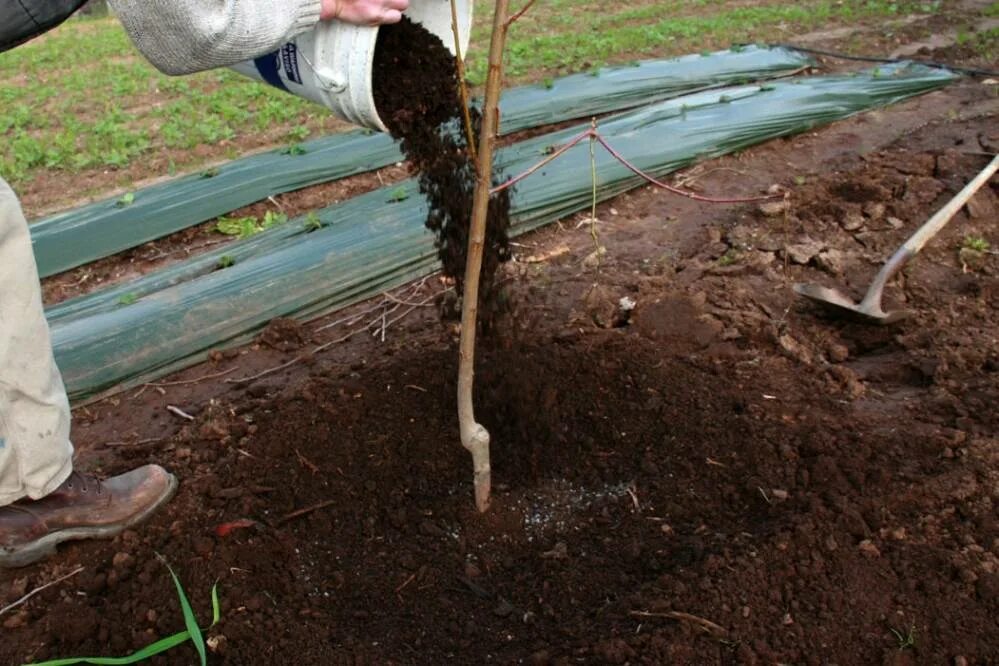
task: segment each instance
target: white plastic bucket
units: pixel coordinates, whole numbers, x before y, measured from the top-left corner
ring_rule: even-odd
[[[337,21],[319,22],[316,27],[285,44],[276,51],[231,67],[236,71],[326,107],[339,117],[357,125],[384,132],[388,131],[378,114],[373,97],[372,74],[379,27],[359,27]],[[455,53],[450,0],[412,0],[405,15],[438,36],[451,52]],[[459,31],[463,56],[468,47],[473,13],[473,0],[456,0]]]

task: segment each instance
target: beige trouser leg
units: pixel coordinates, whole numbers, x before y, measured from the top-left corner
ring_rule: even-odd
[[[0,177],[0,507],[27,496],[34,499],[45,496],[61,484],[71,472],[73,448],[69,440],[70,410],[61,377],[54,361],[48,325],[44,317],[39,279],[27,224],[15,194],[4,180]]]

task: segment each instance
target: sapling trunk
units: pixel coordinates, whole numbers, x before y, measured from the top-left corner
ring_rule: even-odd
[[[480,276],[483,259],[489,203],[491,194],[493,154],[499,121],[499,102],[503,76],[503,58],[508,26],[509,0],[496,0],[491,42],[481,131],[479,137],[477,180],[470,226],[462,308],[458,388],[458,409],[461,443],[472,454],[476,506],[481,513],[489,508],[491,494],[490,437],[488,431],[475,420],[473,400],[474,362]]]

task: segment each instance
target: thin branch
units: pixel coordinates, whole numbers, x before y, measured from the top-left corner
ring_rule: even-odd
[[[278,520],[277,524],[280,526],[285,524],[290,521],[336,504],[338,500],[328,500],[311,506],[291,512]]]
[[[373,313],[382,306],[381,301],[375,305],[356,314],[336,320],[335,321],[315,329],[313,332],[321,332],[344,324],[351,325],[356,323],[367,315]]]
[[[207,375],[191,380],[176,381],[172,382],[150,383],[145,384],[145,386],[157,388],[188,385],[195,384],[212,379],[223,377],[237,370],[238,368],[234,367],[225,371]]]
[[[461,101],[468,152],[474,164],[478,165],[474,131],[470,114],[469,95],[466,80],[466,74],[464,61],[461,48],[461,37],[458,24],[458,17],[456,0],[450,0],[452,19],[452,28],[455,44],[455,60],[458,82],[458,89]]]
[[[508,28],[514,23],[524,16],[532,7],[535,4],[536,0],[529,0],[524,7],[513,15],[507,20],[505,25]]]
[[[597,132],[597,122],[595,117],[591,121],[591,129],[592,133],[589,144],[592,190],[591,203],[590,233],[594,243],[594,247],[599,261],[599,253],[601,248],[597,228],[598,185],[597,164],[596,166],[595,136]]]
[[[32,597],[46,589],[58,584],[78,574],[86,568],[80,565],[77,569],[59,578],[37,588],[26,594],[16,601],[0,609],[0,616],[23,604]]]
[[[497,194],[516,185],[523,180],[532,175],[558,158],[575,146],[592,135],[592,130],[587,130],[572,138],[569,142],[540,162],[519,175],[495,187],[491,191],[491,195]]]
[[[195,417],[176,406],[172,405],[166,405],[166,410],[179,417],[189,421],[196,421]]]
[[[695,625],[707,633],[723,638],[728,636],[729,632],[724,628],[717,624],[706,619],[687,613],[675,611],[660,613],[641,611],[631,611],[628,615],[638,618],[655,618],[670,619]]]
[[[303,360],[306,356],[300,355],[285,363],[279,366],[271,368],[251,376],[232,379],[227,379],[225,383],[236,384],[242,384],[249,383],[287,368]]]

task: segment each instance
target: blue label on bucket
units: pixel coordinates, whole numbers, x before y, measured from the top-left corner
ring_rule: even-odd
[[[285,84],[280,75],[280,51],[276,51],[259,57],[254,60],[254,65],[264,81],[271,85],[284,91],[289,92]]]
[[[299,68],[298,57],[298,50],[296,44],[292,43],[287,43],[280,49],[281,61],[284,71],[285,78],[298,84],[302,84],[302,80]]]

